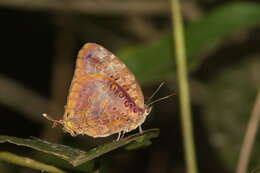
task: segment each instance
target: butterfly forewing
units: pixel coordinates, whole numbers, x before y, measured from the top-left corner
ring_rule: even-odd
[[[126,65],[113,54],[111,52],[99,45],[94,43],[86,43],[83,47],[79,52],[76,66],[77,65],[74,76],[75,80],[79,77],[83,75],[96,74],[103,74],[112,79],[124,89],[131,97],[139,107],[144,107],[144,99],[143,94],[139,85],[131,71],[126,67]]]

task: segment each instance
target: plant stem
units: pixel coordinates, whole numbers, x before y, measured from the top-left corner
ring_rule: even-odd
[[[187,167],[188,173],[197,173],[197,169],[194,145],[193,136],[193,131],[191,113],[190,96],[189,92],[188,79],[187,70],[186,55],[184,39],[183,26],[182,21],[181,10],[179,0],[171,0],[172,21],[173,25],[173,40],[175,41],[176,59],[177,73],[179,85],[180,97],[180,102],[181,116],[183,136],[183,140],[185,152],[186,165]]]
[[[255,138],[259,124],[260,118],[260,89],[259,89],[255,103],[249,120],[245,134],[243,142],[241,148],[239,160],[237,166],[237,168],[236,173],[245,173],[247,172],[248,164],[250,156],[252,149],[253,144],[255,140]]]
[[[12,163],[22,166],[23,166],[35,169],[52,173],[65,173],[65,172],[53,166],[48,165],[31,159],[26,157],[22,157],[8,152],[0,152],[0,160],[3,160]]]

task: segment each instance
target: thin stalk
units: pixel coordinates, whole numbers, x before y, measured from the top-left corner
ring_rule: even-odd
[[[182,126],[183,136],[183,140],[185,152],[185,155],[187,170],[188,173],[197,173],[197,168],[193,137],[193,130],[191,112],[190,98],[188,81],[187,68],[186,57],[186,53],[184,39],[183,25],[179,0],[171,0],[172,21],[173,25],[173,39],[175,42],[176,58],[177,74],[179,86],[179,90],[181,115]]]
[[[22,157],[8,152],[0,152],[0,160],[2,160],[15,164],[22,166],[28,167],[34,169],[35,169],[46,172],[55,173],[66,173],[60,169],[53,166],[42,163],[31,159],[26,157]]]
[[[255,139],[256,133],[257,135],[257,130],[259,126],[260,116],[260,90],[259,88],[256,100],[250,117],[245,134],[243,142],[241,148],[239,160],[237,166],[237,168],[236,173],[245,173],[247,172],[250,155],[252,151],[252,149]]]

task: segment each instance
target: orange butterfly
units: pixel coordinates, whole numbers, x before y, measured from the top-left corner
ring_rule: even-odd
[[[129,70],[124,63],[109,51],[97,44],[93,43],[88,43],[83,46],[83,48],[79,51],[74,74],[68,96],[63,120],[58,121],[51,118],[44,114],[44,117],[56,123],[62,124],[64,126],[64,130],[68,132],[73,136],[81,134],[96,137],[105,137],[117,133],[119,140],[121,133],[125,133],[135,129],[139,126],[141,132],[141,125],[145,120],[147,116],[151,111],[151,107],[144,104],[144,99],[142,91],[133,74]]]

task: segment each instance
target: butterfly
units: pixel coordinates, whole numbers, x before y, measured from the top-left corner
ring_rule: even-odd
[[[94,137],[105,137],[117,133],[119,134],[117,140],[127,132],[131,131],[139,127],[139,131],[142,132],[141,126],[152,109],[151,104],[166,99],[176,94],[173,94],[163,97],[148,104],[144,104],[144,97],[140,86],[131,72],[122,61],[109,51],[98,44],[92,43],[86,43],[81,49],[78,54],[75,71],[70,88],[64,115],[62,120],[56,120],[43,113],[43,116],[49,120],[54,122],[54,125],[59,124],[63,125],[63,129],[73,136],[80,135],[86,135]],[[151,100],[161,87],[162,83],[148,100]]]
[[[133,130],[139,127],[140,132],[142,132],[141,126],[147,116],[151,111],[151,106],[144,104],[144,97],[141,89],[133,74],[122,61],[109,51],[100,45],[93,43],[86,43],[81,49],[78,54],[74,75],[72,80],[67,99],[67,104],[65,107],[65,112],[62,120],[54,120],[46,114],[42,115],[55,124],[61,124],[66,132],[69,132],[72,136],[79,135],[86,135],[94,137],[105,137],[113,134],[118,133],[118,140],[120,135]]]

